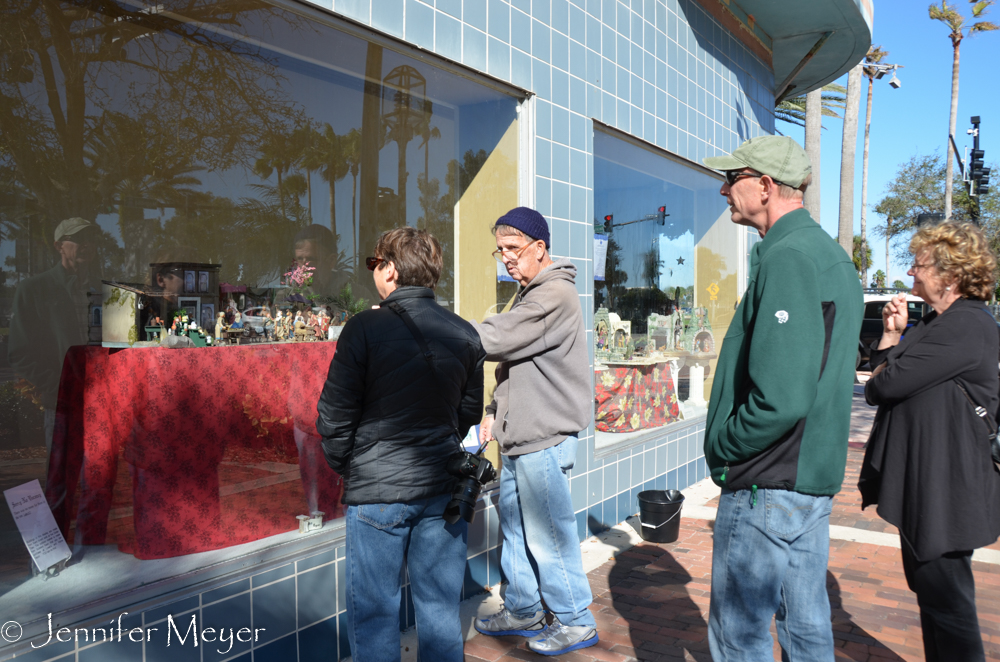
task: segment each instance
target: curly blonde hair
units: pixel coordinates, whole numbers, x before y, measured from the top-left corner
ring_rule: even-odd
[[[988,301],[996,284],[996,259],[989,247],[988,241],[979,227],[969,222],[946,222],[920,229],[911,240],[909,250],[915,257],[927,250],[939,275],[947,282],[958,289],[962,297]]]

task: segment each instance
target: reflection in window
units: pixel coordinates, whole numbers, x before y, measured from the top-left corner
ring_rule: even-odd
[[[28,460],[5,474],[3,488],[39,479],[70,548],[88,547],[86,588],[73,595],[81,604],[123,587],[107,560],[172,558],[295,533],[298,515],[319,512],[326,521],[340,516],[340,482],[323,461],[313,422],[319,392],[339,329],[345,319],[378,301],[369,272],[362,267],[380,231],[406,224],[428,229],[443,243],[446,266],[436,293],[441,304],[468,318],[483,317],[498,295],[487,222],[517,204],[517,100],[494,89],[265,2],[37,3],[15,0],[0,26],[0,339],[0,463]],[[30,560],[9,512],[1,508],[0,604],[20,604],[23,619],[73,607],[55,583],[30,580]],[[169,566],[144,566],[143,582],[171,575]]]
[[[594,139],[595,223],[595,423],[598,447],[704,414],[719,346],[737,305],[738,228],[731,223],[726,200],[719,195],[719,179],[625,139],[598,130]]]

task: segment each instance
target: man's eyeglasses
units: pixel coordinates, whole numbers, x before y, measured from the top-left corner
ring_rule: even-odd
[[[376,257],[367,257],[365,260],[365,265],[369,271],[373,271],[377,268],[379,264],[387,261],[382,258]]]
[[[499,262],[503,263],[505,255],[509,260],[514,261],[519,260],[522,253],[529,247],[535,244],[537,242],[529,242],[529,243],[516,250],[508,249],[498,249],[492,252],[493,257]]]
[[[726,180],[730,187],[734,186],[738,181],[744,178],[759,178],[763,176],[762,174],[742,171],[731,170],[725,172]]]

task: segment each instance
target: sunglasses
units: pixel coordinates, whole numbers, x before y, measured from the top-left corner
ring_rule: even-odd
[[[765,174],[732,170],[730,171],[725,171],[725,175],[727,183],[731,187],[740,180],[746,178],[760,178],[766,175]],[[788,186],[791,188],[796,188],[782,182],[771,177],[772,181],[779,185]]]
[[[731,170],[725,172],[726,181],[731,188],[734,184],[740,180],[746,178],[759,178],[763,176],[763,174]]]
[[[382,258],[374,257],[367,257],[365,260],[365,265],[369,271],[374,271],[378,266],[380,264],[387,261]]]

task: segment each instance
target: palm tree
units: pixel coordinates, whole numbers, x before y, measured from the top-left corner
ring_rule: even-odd
[[[812,167],[812,181],[804,193],[803,200],[804,207],[817,223],[821,223],[821,142],[822,120],[822,89],[817,89],[807,94],[805,108],[804,147]]]
[[[290,170],[298,157],[295,149],[288,135],[283,132],[269,132],[260,148],[260,154],[254,165],[253,170],[257,175],[264,179],[269,179],[272,173],[277,173],[277,189],[281,216],[287,219],[284,195],[283,175]]]
[[[822,127],[822,116],[841,117],[837,110],[845,107],[845,88],[836,84],[830,84],[806,94],[785,99],[775,107],[775,118],[793,124],[805,127],[805,149],[812,164],[812,181],[805,193],[804,205],[816,222],[820,223],[820,196],[821,190],[820,181],[821,149],[820,131]]]
[[[841,165],[838,238],[839,243],[848,253],[852,255],[854,183],[854,174],[856,155],[856,143],[862,64],[858,63],[849,73],[843,133]]]
[[[291,134],[291,142],[299,156],[297,160],[298,166],[305,170],[305,179],[307,194],[307,207],[311,224],[313,218],[311,180],[312,173],[322,167],[320,156],[316,146],[321,140],[321,136],[309,122],[297,127]]]
[[[343,178],[349,173],[349,167],[344,152],[344,136],[336,134],[330,124],[326,123],[322,131],[319,135],[319,143],[316,147],[319,161],[321,165],[319,169],[322,178],[328,183],[329,193],[330,228],[334,235],[338,234],[336,222],[335,193],[335,183]]]
[[[814,92],[784,99],[776,106],[774,112],[775,118],[799,126],[805,127],[807,118],[807,97],[818,92],[821,100],[821,116],[841,118],[842,116],[837,110],[843,111],[846,105],[846,88],[837,84],[831,83]]]
[[[358,253],[358,233],[356,214],[356,204],[358,177],[361,163],[361,133],[355,128],[342,137],[342,146],[344,157],[353,180],[352,189],[352,232],[354,239],[354,255],[356,260]]]
[[[873,82],[880,69],[872,66],[864,66],[863,71],[864,76],[868,78],[868,86],[863,155],[862,193],[861,197],[860,224],[860,233],[862,244],[867,246],[866,223],[866,215],[868,171],[870,135],[873,89]],[[879,64],[888,55],[888,51],[882,50],[880,46],[871,46],[865,59],[865,65]],[[867,260],[862,261],[862,282],[867,281]],[[862,256],[866,255],[862,251]]]
[[[960,44],[966,34],[971,35],[976,33],[997,30],[1000,26],[988,21],[980,20],[968,26],[965,18],[956,7],[943,0],[940,6],[933,4],[929,6],[929,18],[945,23],[950,29],[949,35],[953,46],[953,57],[951,103],[949,127],[949,135],[953,136],[956,130],[959,80]],[[953,187],[953,151],[950,140],[948,139],[945,180],[945,219],[951,218]],[[985,15],[988,8],[993,4],[994,0],[970,0],[972,7],[972,19],[978,19]]]

